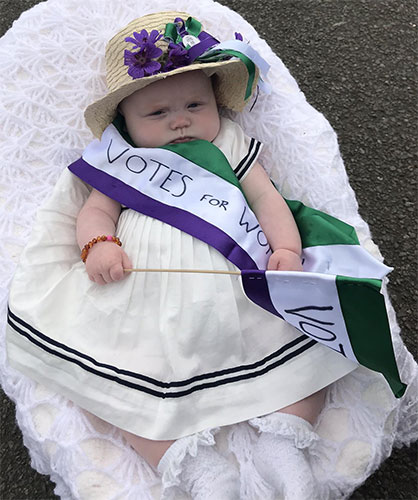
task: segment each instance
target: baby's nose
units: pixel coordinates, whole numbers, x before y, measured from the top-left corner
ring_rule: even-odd
[[[171,125],[172,129],[184,128],[190,125],[190,119],[185,112],[177,112],[173,117],[171,121]]]

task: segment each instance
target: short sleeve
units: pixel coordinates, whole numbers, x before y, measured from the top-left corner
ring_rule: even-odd
[[[238,124],[227,118],[221,117],[221,127],[217,136],[213,142],[223,153],[229,162],[238,180],[242,182],[256,162],[263,146],[261,142],[253,138],[247,136]]]

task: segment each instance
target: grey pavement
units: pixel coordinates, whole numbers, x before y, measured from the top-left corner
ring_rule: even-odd
[[[417,5],[415,0],[272,0],[268,2],[257,0],[222,0],[223,4],[238,12],[251,23],[286,64],[311,103],[326,116],[338,134],[340,147],[352,186],[356,192],[362,217],[369,223],[373,236],[388,264],[396,268],[390,276],[389,289],[406,345],[416,355],[415,333],[417,288],[416,277],[416,162],[417,158],[416,135],[416,39]],[[15,422],[14,407],[3,395],[0,403],[1,427],[1,457],[0,500],[55,499],[53,484],[30,468],[28,455]],[[417,444],[398,450],[352,495],[351,500],[380,499],[397,500],[418,498],[417,483]],[[34,0],[0,0],[0,36],[4,33],[21,12],[40,2]]]

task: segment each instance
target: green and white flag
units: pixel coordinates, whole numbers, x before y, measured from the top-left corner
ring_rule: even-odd
[[[310,337],[356,362],[368,368],[383,374],[396,397],[402,397],[407,386],[401,382],[394,355],[384,298],[381,292],[381,280],[373,279],[365,279],[315,273],[305,273],[255,270],[257,271],[242,271],[242,282],[246,295],[255,303],[288,322]]]

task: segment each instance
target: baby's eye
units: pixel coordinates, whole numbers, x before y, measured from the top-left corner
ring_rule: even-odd
[[[193,109],[198,107],[202,104],[201,103],[195,102],[191,103],[188,106],[189,109]]]
[[[163,114],[165,112],[162,110],[157,110],[149,114],[149,116],[159,116]]]

